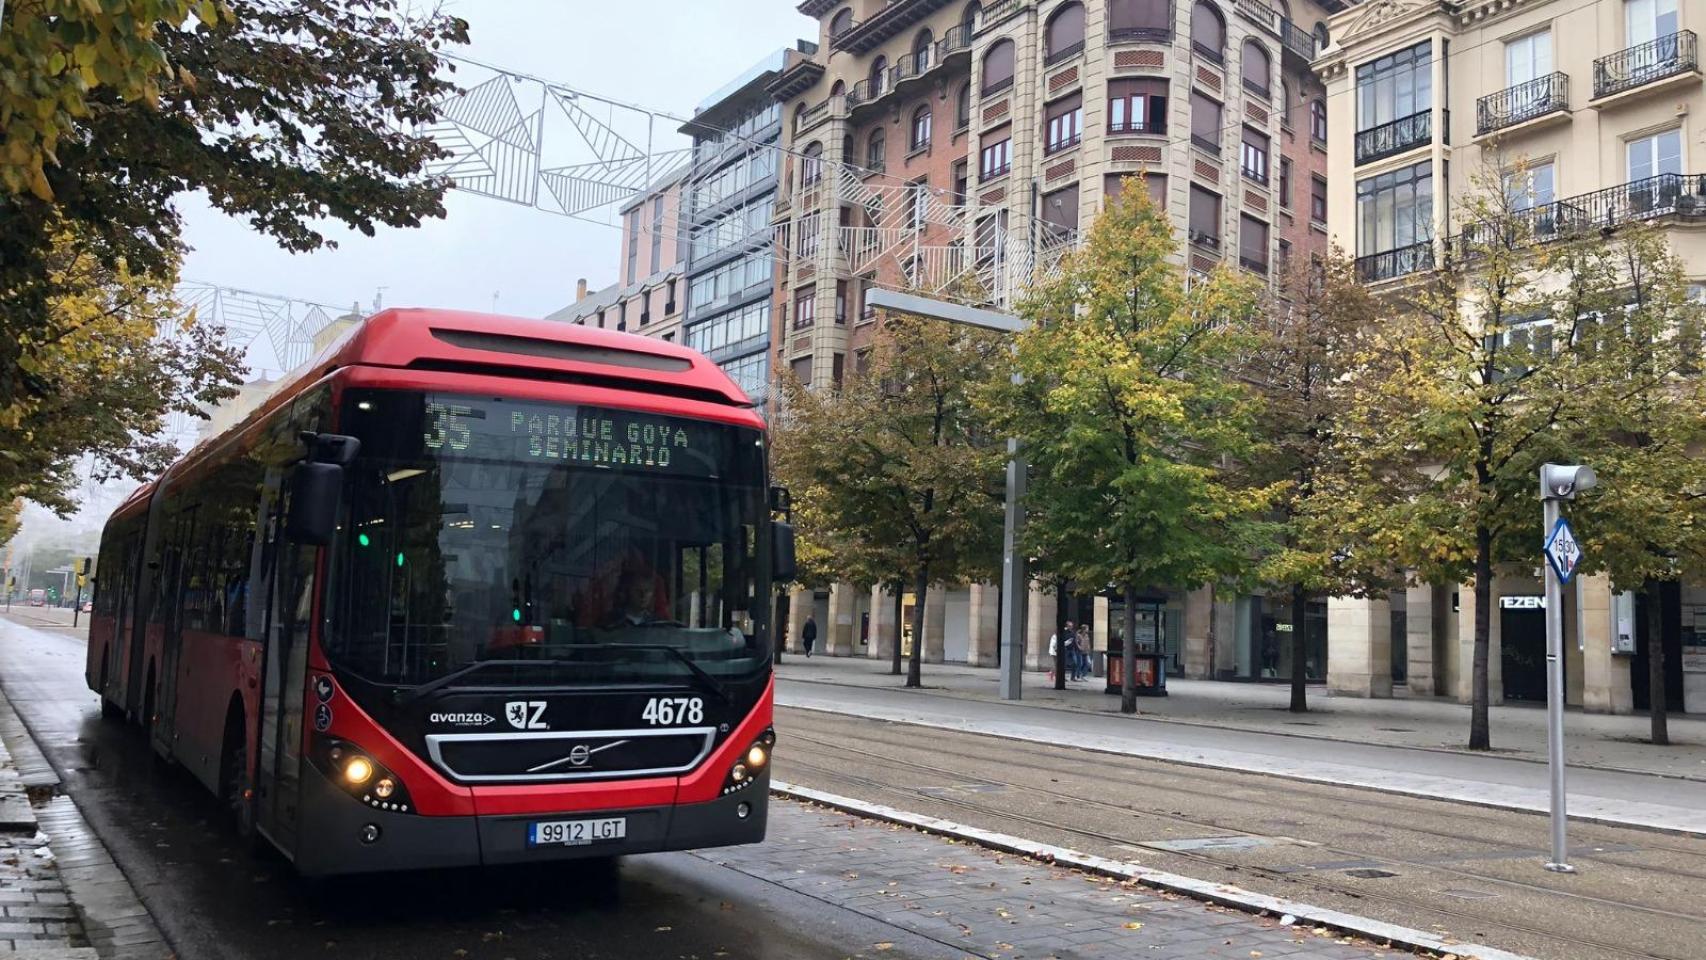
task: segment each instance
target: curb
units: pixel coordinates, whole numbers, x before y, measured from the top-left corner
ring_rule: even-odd
[[[1535,960],[1527,956],[1480,944],[1445,941],[1431,933],[1268,895],[1225,884],[1211,883],[1043,843],[773,780],[769,788],[772,795],[816,804],[852,814],[1043,861],[1186,896],[1255,914],[1292,915],[1298,926],[1320,926],[1413,951],[1425,951],[1442,956],[1453,955],[1464,960]]]

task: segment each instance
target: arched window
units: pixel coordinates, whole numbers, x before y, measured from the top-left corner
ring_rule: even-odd
[[[1015,43],[1009,39],[1002,39],[993,44],[985,53],[982,66],[982,94],[988,95],[1004,89],[1012,84],[1015,66]]]
[[[1327,27],[1324,22],[1317,22],[1313,31],[1316,44],[1317,55],[1329,45],[1329,35]]]
[[[801,180],[802,186],[809,186],[818,182],[822,175],[822,158],[823,148],[821,142],[813,142],[807,146],[803,152],[801,167]]]
[[[1270,85],[1271,67],[1270,56],[1264,47],[1253,39],[1247,39],[1244,44],[1241,57],[1242,83],[1244,89],[1267,100],[1271,95]]]
[[[1135,40],[1168,41],[1173,35],[1172,5],[1170,0],[1108,0],[1108,24],[1109,38],[1113,40]]]
[[[961,24],[966,27],[968,32],[975,30],[980,20],[982,12],[981,3],[974,0],[965,7],[960,20]]]
[[[910,150],[916,151],[928,146],[931,140],[932,114],[930,104],[926,103],[919,106],[912,115],[910,131]]]
[[[803,122],[804,116],[809,106],[803,101],[796,105],[793,115],[793,124],[796,131],[800,128]]]
[[[956,100],[955,129],[960,130],[969,126],[971,97],[970,82],[960,85]]]
[[[934,38],[932,32],[927,28],[920,31],[915,38],[912,49],[914,74],[922,74],[931,66],[934,44]]]
[[[865,166],[869,171],[882,171],[886,164],[886,138],[883,130],[879,128],[871,132],[867,145]]]
[[[1316,98],[1311,102],[1310,113],[1311,122],[1310,127],[1311,135],[1314,139],[1323,143],[1327,142],[1327,116],[1325,103],[1322,99]]]
[[[869,76],[872,97],[879,95],[885,90],[888,64],[885,56],[879,55],[872,61]]]
[[[851,29],[854,24],[852,8],[843,8],[834,15],[831,21],[829,29],[829,36],[832,40]]]
[[[845,95],[845,82],[841,80],[837,80],[832,86],[831,93],[831,97],[839,97]]]
[[[1224,62],[1224,54],[1226,27],[1224,19],[1217,9],[1207,0],[1197,0],[1192,10],[1190,25],[1193,49],[1200,55],[1218,64]]]
[[[1082,3],[1074,2],[1060,6],[1047,23],[1045,31],[1045,64],[1057,63],[1082,51],[1085,38],[1085,11]]]

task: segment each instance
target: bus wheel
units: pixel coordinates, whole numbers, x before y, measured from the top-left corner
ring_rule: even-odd
[[[249,771],[247,742],[243,711],[234,701],[228,711],[223,740],[220,786],[220,798],[227,810],[235,830],[240,838],[253,840],[255,821],[251,779]]]

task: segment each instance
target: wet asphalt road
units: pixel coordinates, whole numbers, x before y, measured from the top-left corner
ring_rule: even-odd
[[[252,960],[328,958],[495,960],[706,958],[801,960],[853,957],[880,941],[884,958],[940,955],[941,947],[912,934],[689,853],[649,855],[609,862],[499,871],[461,871],[319,883],[302,882],[279,856],[249,853],[224,824],[211,796],[186,775],[152,762],[136,729],[100,720],[97,698],[83,686],[83,631],[39,623],[26,626],[0,619],[0,683],[85,817],[102,838],[171,943],[179,960]]]

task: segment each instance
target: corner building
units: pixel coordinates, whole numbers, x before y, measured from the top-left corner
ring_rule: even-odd
[[[1471,227],[1454,217],[1454,202],[1490,176],[1532,217],[1537,241],[1584,229],[1611,231],[1636,220],[1659,224],[1692,277],[1706,290],[1706,107],[1696,32],[1706,28],[1706,5],[1695,0],[1492,0],[1485,2],[1380,0],[1356,5],[1330,19],[1331,40],[1314,65],[1327,88],[1327,122],[1337,134],[1328,150],[1329,225],[1334,242],[1355,254],[1362,280],[1381,289],[1398,287],[1441,262],[1445,241]],[[1595,712],[1625,713],[1648,706],[1648,649],[1663,643],[1669,708],[1706,713],[1706,584],[1673,584],[1665,591],[1662,638],[1647,637],[1643,605],[1597,576],[1566,592],[1567,624],[1578,624],[1580,644],[1565,640],[1567,701]],[[1395,683],[1417,693],[1469,699],[1475,598],[1469,585],[1424,585],[1383,600],[1334,600],[1329,603],[1330,685],[1346,693],[1389,696]],[[1499,571],[1493,591],[1489,692],[1492,700],[1545,700],[1543,587],[1532,566]]]
[[[1310,70],[1337,0],[1009,0],[988,4],[951,0],[806,0],[797,9],[820,22],[817,50],[788,65],[768,86],[782,107],[784,154],[777,202],[774,366],[814,388],[831,388],[856,370],[880,318],[864,301],[873,285],[947,296],[978,295],[1002,305],[1060,261],[1107,199],[1137,174],[1170,217],[1181,241],[1180,265],[1203,273],[1223,263],[1270,276],[1284,261],[1327,249],[1327,94]],[[1146,593],[1137,640],[1165,652],[1174,675],[1279,680],[1291,676],[1288,605],[1247,596],[1215,603],[1208,590],[1186,595],[1159,583]],[[888,657],[896,599],[839,585],[824,593],[800,590],[791,600],[789,643],[810,611],[829,654]],[[999,599],[995,584],[931,590],[925,611],[924,660],[996,663]],[[1027,664],[1042,666],[1055,619],[1055,597],[1032,593]],[[1073,600],[1073,620],[1091,622],[1097,651],[1122,613],[1113,598],[1087,595]],[[1315,652],[1301,668],[1317,681],[1326,675],[1325,605],[1309,622]]]

